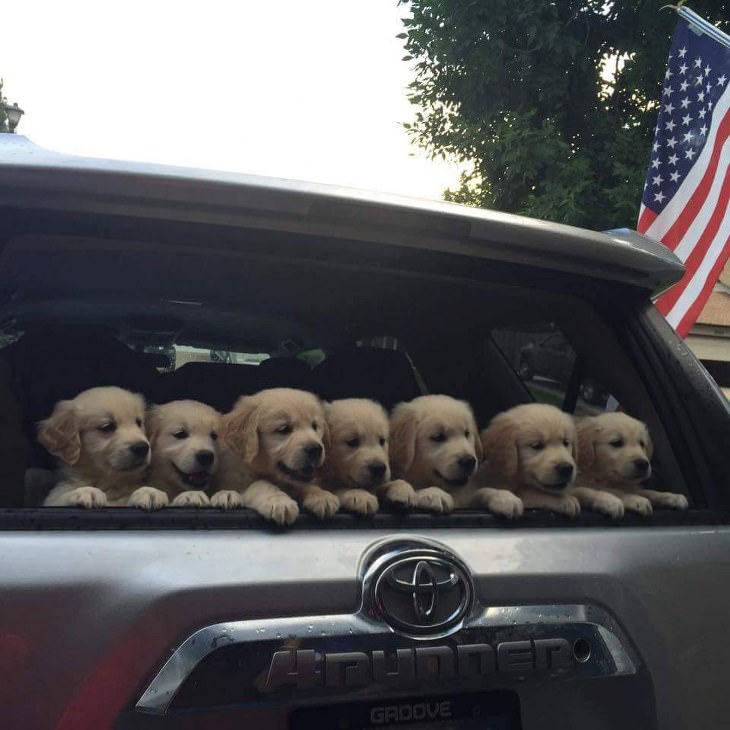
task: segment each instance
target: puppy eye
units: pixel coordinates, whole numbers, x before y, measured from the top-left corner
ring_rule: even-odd
[[[292,426],[289,424],[284,424],[276,429],[276,433],[284,435],[289,434],[293,431]]]
[[[566,447],[570,447],[571,443],[571,441],[570,440],[566,438],[567,439],[563,439],[563,445]]]
[[[358,438],[353,438],[345,442],[348,447],[353,448],[358,448],[360,445],[360,439]]]
[[[623,439],[615,439],[610,442],[611,446],[615,448],[620,448],[624,446],[624,442]]]
[[[464,434],[466,438],[469,438],[471,434],[469,430],[465,430]]]
[[[639,441],[641,447],[644,448],[646,447],[646,445],[644,441],[642,440]]]
[[[103,424],[98,427],[98,430],[106,434],[113,433],[117,427],[115,422],[108,422]]]
[[[442,433],[435,434],[430,437],[432,441],[439,443],[442,443],[446,441],[446,437],[445,433],[441,432]]]
[[[218,438],[218,434],[215,432],[211,432],[210,437],[213,441],[216,441]]]
[[[186,438],[190,435],[189,434],[185,429],[180,429],[172,434],[174,438],[181,440]]]
[[[317,422],[315,421],[316,422],[312,422],[312,429],[315,431],[317,431],[319,427]]]
[[[137,418],[135,422],[138,427],[142,428],[143,424],[142,420],[141,418]]]
[[[540,441],[536,441],[529,444],[530,448],[534,450],[539,451],[544,450],[545,446],[544,442]]]
[[[386,440],[384,437],[380,437],[379,440],[379,442],[380,446],[384,446],[386,442]]]

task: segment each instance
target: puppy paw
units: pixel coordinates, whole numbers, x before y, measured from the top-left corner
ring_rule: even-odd
[[[385,493],[385,499],[394,506],[400,508],[411,508],[416,507],[417,503],[416,493],[412,486],[404,480],[397,479],[389,484]]]
[[[488,500],[487,507],[490,512],[511,519],[519,518],[523,515],[524,507],[522,500],[510,491],[501,489]]]
[[[211,506],[218,509],[225,510],[241,508],[243,504],[241,494],[233,490],[220,490],[213,495],[210,501]]]
[[[375,514],[379,508],[379,503],[376,496],[364,490],[348,490],[339,495],[340,502],[342,509],[364,516],[370,516]]]
[[[272,496],[266,505],[260,512],[262,516],[280,526],[289,526],[295,522],[299,514],[299,509],[297,503],[285,494],[280,496]]]
[[[64,500],[66,505],[92,509],[101,508],[107,506],[107,498],[104,492],[95,487],[79,487],[72,490],[66,494]]]
[[[209,498],[203,491],[197,490],[188,490],[177,495],[172,501],[171,506],[176,507],[192,507],[196,508],[205,507],[210,507],[211,503]]]
[[[323,490],[316,493],[307,495],[303,500],[302,504],[304,509],[322,520],[330,518],[336,514],[340,507],[340,502],[337,496],[329,492]]]
[[[554,511],[560,514],[563,514],[571,518],[573,518],[579,515],[581,510],[580,508],[580,504],[577,498],[571,495],[562,495],[559,501],[554,508]]]
[[[687,498],[683,495],[674,493],[658,493],[662,496],[653,496],[652,500],[654,504],[660,507],[679,510],[684,510],[688,509],[689,505]]]
[[[453,511],[454,507],[453,497],[438,487],[430,487],[416,491],[416,505],[418,508],[440,514],[447,514]]]
[[[161,490],[151,487],[145,486],[135,490],[128,499],[127,506],[140,508],[146,510],[155,510],[160,509],[168,505],[169,501],[167,494]]]
[[[625,509],[645,517],[651,516],[653,513],[652,503],[645,497],[637,495],[627,495],[623,500]]]
[[[594,498],[593,509],[597,512],[607,515],[612,519],[621,519],[624,515],[624,504],[619,498],[611,494],[605,493],[601,493]]]

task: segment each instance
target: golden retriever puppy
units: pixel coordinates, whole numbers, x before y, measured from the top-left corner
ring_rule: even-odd
[[[408,507],[412,506],[439,513],[450,513],[454,508],[483,507],[497,514],[512,518],[522,515],[522,503],[518,497],[505,489],[479,488],[473,480],[483,453],[474,416],[468,404],[445,395],[426,395],[398,405],[392,413],[390,424],[390,448],[391,466],[397,479],[380,487],[379,492],[386,501]]]
[[[206,404],[190,400],[178,400],[161,405],[153,406],[147,413],[147,431],[152,453],[148,485],[161,491],[173,506],[207,507],[211,505],[206,491],[210,488],[219,467],[218,442],[221,414]]]
[[[116,387],[97,387],[82,392],[73,399],[59,402],[50,417],[39,424],[39,441],[50,453],[58,458],[62,465],[62,480],[53,488],[44,501],[44,506],[76,506],[88,508],[129,505],[150,509],[159,506],[155,494],[146,487],[142,487],[144,475],[150,461],[150,446],[144,430],[145,404],[141,396]]]
[[[377,403],[366,399],[343,399],[324,404],[328,435],[325,441],[326,455],[323,474],[323,485],[337,494],[343,509],[366,516],[375,514],[380,506],[374,492],[380,486],[390,481],[388,450],[389,423],[387,414],[383,407]]]
[[[652,505],[681,510],[688,508],[688,502],[685,496],[675,493],[661,492],[643,488],[641,483],[650,477],[653,446],[647,427],[644,423],[621,412],[612,412],[582,419],[578,423],[578,458],[579,472],[578,481],[583,491],[609,495],[620,501],[625,509],[646,516],[653,513]]]
[[[325,458],[324,441],[326,423],[322,405],[316,396],[308,392],[286,388],[273,388],[240,398],[231,412],[222,418],[222,438],[225,444],[253,475],[255,480],[241,494],[242,505],[255,510],[264,517],[280,525],[290,524],[296,520],[299,510],[298,505],[321,519],[332,517],[338,510],[340,505],[337,496],[319,486],[316,481]],[[230,477],[226,475],[226,484],[230,485]],[[235,483],[231,489],[238,491]]]
[[[487,428],[482,432],[481,439],[486,461],[479,475],[480,483],[496,484],[511,490],[522,499],[525,507],[545,509],[573,517],[580,513],[579,499],[569,491],[576,475],[576,429],[572,418],[554,406],[544,404],[532,403],[517,406],[494,417]]]

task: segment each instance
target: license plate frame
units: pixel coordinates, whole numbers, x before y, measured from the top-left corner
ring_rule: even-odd
[[[361,702],[331,704],[323,706],[296,708],[289,714],[289,730],[389,730],[403,729],[408,730],[521,730],[519,699],[516,693],[511,691],[490,691],[486,692],[459,693],[391,698]]]

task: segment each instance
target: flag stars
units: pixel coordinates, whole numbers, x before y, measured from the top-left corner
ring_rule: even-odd
[[[707,126],[705,125],[703,125],[699,130],[701,135],[704,136],[705,136],[708,130]]]
[[[662,177],[659,175],[657,175],[653,177],[653,185],[657,186],[661,186],[661,185],[664,181]]]
[[[676,109],[670,101],[668,104],[664,105],[664,111],[668,114],[672,115],[670,114]]]
[[[684,58],[686,54],[687,50],[686,46],[681,49],[680,48],[678,52],[679,54],[679,58]]]
[[[692,121],[692,117],[688,114],[682,118],[682,124],[688,126],[691,122]]]
[[[651,167],[658,170],[659,166],[663,163],[657,158],[656,158],[652,160],[652,162]]]
[[[689,82],[685,81],[683,81],[680,85],[680,90],[684,93],[687,89],[689,85]]]
[[[674,128],[677,124],[670,119],[669,121],[665,123],[665,127],[669,132],[673,132]]]
[[[662,203],[666,196],[660,191],[654,195],[654,198],[655,202]]]
[[[665,80],[668,80],[674,75],[672,71],[668,68],[667,69],[665,75]]]
[[[678,142],[677,138],[672,137],[668,139],[667,138],[666,145],[671,148],[674,149],[674,148]]]
[[[705,68],[705,75],[708,76],[709,76],[710,70],[711,72],[711,68],[708,64]]]
[[[705,92],[701,91],[698,95],[697,100],[701,102],[704,102]]]
[[[660,146],[658,142],[655,140],[652,148],[653,152],[657,152]]]
[[[706,114],[706,110],[705,109],[701,109],[699,112],[699,117],[700,119],[704,119]]]
[[[727,78],[724,74],[718,78],[717,83],[718,85],[723,86],[727,80]]]
[[[689,67],[685,64],[683,63],[679,68],[680,75],[681,74],[685,74]]]
[[[673,182],[678,182],[680,177],[680,173],[676,171],[675,171],[670,174],[670,181]]]
[[[694,62],[694,67],[696,68],[700,68],[701,70],[702,65],[702,61],[701,57],[698,57]]]
[[[683,142],[688,143],[690,143],[692,139],[692,133],[691,131],[684,134],[683,138]]]
[[[671,165],[675,165],[675,167],[677,163],[679,158],[676,154],[672,154],[668,159],[668,161]]]
[[[683,109],[687,109],[690,103],[690,99],[687,97],[681,100],[681,108]]]
[[[674,94],[674,90],[669,86],[667,87],[664,87],[662,96],[663,95],[664,96],[670,97],[673,92]]]
[[[690,149],[686,150],[685,155],[686,159],[692,160],[696,153],[691,147]]]

